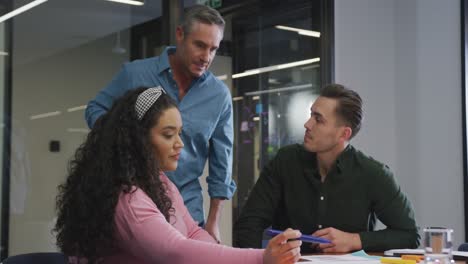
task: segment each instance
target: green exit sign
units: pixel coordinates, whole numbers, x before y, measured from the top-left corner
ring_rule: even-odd
[[[218,8],[222,6],[222,0],[210,0],[209,3],[210,1],[210,6],[213,8]]]
[[[221,7],[222,5],[222,0],[197,0],[197,3],[200,4],[209,6],[215,9]]]

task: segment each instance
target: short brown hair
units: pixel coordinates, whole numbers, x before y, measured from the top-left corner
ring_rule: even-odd
[[[211,25],[215,25],[219,26],[224,31],[225,22],[224,20],[218,11],[210,7],[202,5],[195,5],[189,8],[185,13],[180,24],[183,30],[186,35],[190,34],[193,26],[194,22],[198,22]]]
[[[338,103],[336,108],[336,112],[338,116],[341,120],[343,122],[352,129],[352,133],[351,138],[353,138],[359,131],[361,127],[361,123],[363,114],[362,105],[362,100],[358,93],[340,84],[331,84],[326,86],[320,91],[320,96],[329,98],[336,99]]]

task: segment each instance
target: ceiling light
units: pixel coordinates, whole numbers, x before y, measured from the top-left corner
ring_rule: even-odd
[[[298,28],[284,26],[278,25],[274,27],[282,30],[284,30],[296,32],[301,35],[309,36],[314,37],[320,38],[321,33],[316,31],[302,29]]]
[[[313,63],[321,61],[319,57],[315,58],[299,61],[288,63],[270,66],[261,68],[248,70],[244,72],[235,74],[231,75],[233,79],[247,76],[252,75],[279,70],[304,65]]]
[[[106,0],[109,1],[116,2],[126,4],[140,6],[144,5],[144,0]]]
[[[29,3],[10,12],[0,17],[0,23],[5,21],[11,18],[28,10],[49,0],[36,0],[34,1]]]
[[[309,64],[317,62],[321,61],[320,60],[320,58],[315,58],[306,60],[299,61],[278,65],[277,64],[278,69],[282,69],[289,68],[297,66]]]
[[[306,30],[301,30],[297,32],[299,33],[297,34],[308,36],[320,38],[320,34],[319,32],[315,32]]]
[[[67,109],[67,112],[72,112],[76,111],[85,110],[87,107],[87,105],[83,105],[79,106],[70,108]]]
[[[53,111],[55,112],[50,112],[36,115],[30,116],[30,120],[32,120],[44,118],[54,116],[60,115],[62,113],[59,111]]]
[[[232,78],[237,78],[246,76],[253,75],[261,73],[260,69],[264,69],[262,68],[254,70],[248,70],[242,73],[240,73],[232,75]]]
[[[67,128],[67,132],[74,133],[89,133],[90,130],[86,128]]]

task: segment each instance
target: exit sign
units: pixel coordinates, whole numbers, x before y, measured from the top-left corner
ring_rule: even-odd
[[[197,0],[197,3],[200,4],[209,6],[215,9],[218,8],[220,8],[222,5],[222,0]]]

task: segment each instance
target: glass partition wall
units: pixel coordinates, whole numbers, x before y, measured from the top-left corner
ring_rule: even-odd
[[[122,64],[130,60],[130,29],[134,26],[159,18],[162,14],[161,1],[155,0],[148,1],[142,6],[134,6],[103,0],[49,0],[9,20],[12,24],[12,77],[11,147],[9,196],[10,200],[8,235],[7,243],[2,245],[10,255],[32,252],[43,252],[56,251],[55,238],[51,231],[55,223],[55,200],[58,185],[64,182],[67,170],[68,162],[89,131],[84,120],[84,112],[87,102],[110,81]],[[33,2],[32,0],[11,1],[14,9]]]
[[[238,215],[261,170],[276,153],[278,149],[288,144],[299,143],[303,141],[304,130],[303,125],[309,116],[311,106],[320,88],[321,80],[321,43],[322,28],[320,22],[322,7],[320,1],[298,1],[278,2],[274,5],[261,1],[232,15],[232,54],[234,63],[233,86],[233,101],[235,112],[235,177],[238,184],[238,190],[234,205],[234,219]]]
[[[1,238],[0,255],[1,260],[8,252],[5,246],[8,242],[9,225],[10,199],[9,189],[10,183],[10,173],[11,133],[11,49],[11,28],[12,24],[9,20],[8,22],[0,24],[0,136],[1,140],[0,147],[1,148],[0,155],[2,162],[0,166],[2,174],[2,179],[0,182],[0,203],[2,207],[0,221],[0,234]],[[4,2],[0,4],[0,14],[1,14],[11,11],[11,3]]]
[[[309,109],[321,85],[331,81],[331,46],[331,32],[326,30],[330,25],[332,9],[325,0],[257,1],[202,1],[146,0],[141,7],[103,0],[50,0],[30,10],[0,24],[0,98],[3,119],[1,124],[3,169],[1,235],[2,259],[9,255],[33,252],[56,251],[55,240],[51,230],[55,222],[55,199],[58,185],[65,180],[68,162],[89,131],[84,120],[85,105],[112,79],[124,62],[158,55],[165,47],[174,43],[173,28],[183,9],[198,3],[212,5],[220,11],[226,20],[225,36],[210,70],[230,88],[233,97],[235,133],[233,176],[239,186],[235,197],[225,205],[221,227],[223,243],[231,244],[231,228],[261,169],[282,145],[302,142],[304,130],[303,125],[309,115]],[[29,3],[34,0],[9,0],[6,8],[0,7],[0,15]]]

